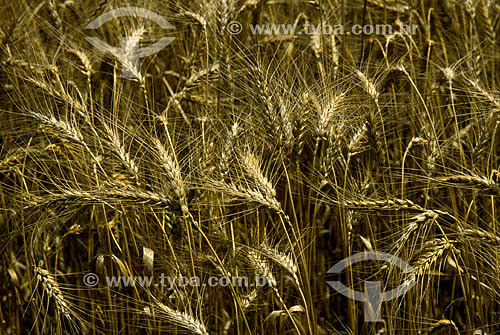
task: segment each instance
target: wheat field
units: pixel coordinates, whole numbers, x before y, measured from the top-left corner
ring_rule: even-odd
[[[310,335],[351,334],[500,334],[500,132],[500,2],[493,0],[137,0],[92,1],[88,0],[0,0],[0,333],[17,335],[110,334],[299,334]],[[380,322],[366,322],[365,304],[335,291],[328,281],[339,281],[356,291],[363,291],[368,281],[379,281],[384,292],[410,281],[415,285],[400,297],[381,303]],[[153,21],[140,16],[115,17],[94,30],[84,29],[91,21],[114,9],[132,7],[148,9],[168,21],[174,29],[164,29]],[[159,277],[184,278],[259,278],[267,285],[184,285],[157,285]],[[390,263],[374,260],[352,264],[339,273],[328,271],[338,262],[359,252],[386,252],[406,262],[413,271],[402,271]],[[390,25],[398,29],[388,34],[329,34],[310,28],[322,25]],[[133,63],[126,56],[169,35],[173,40],[168,46]],[[255,33],[254,26],[263,24],[290,25],[296,32]],[[109,285],[108,278],[140,278],[152,278],[155,284]],[[91,35],[123,51],[119,54],[104,53],[87,41]],[[415,25],[416,31],[399,29],[405,25]]]

